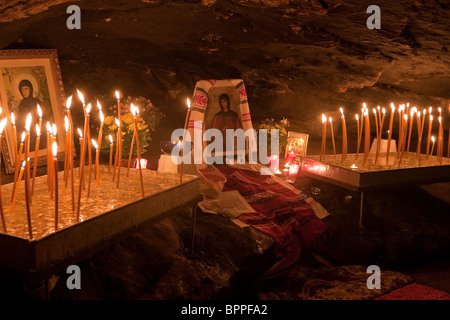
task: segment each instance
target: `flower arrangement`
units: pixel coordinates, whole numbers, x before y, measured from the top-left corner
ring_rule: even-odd
[[[276,129],[279,130],[279,153],[283,155],[288,142],[288,138],[287,127],[289,127],[289,121],[284,117],[280,120],[276,120],[273,118],[268,118],[256,124],[255,126],[258,135],[260,129],[267,129],[267,152],[269,156],[271,152],[271,139],[270,134],[272,129]]]
[[[124,97],[120,100],[121,108],[121,121],[123,141],[122,149],[123,159],[128,158],[131,147],[132,138],[134,133],[134,119],[130,109],[131,103],[139,108],[139,115],[137,116],[139,137],[140,141],[140,148],[141,154],[146,152],[151,140],[151,132],[155,132],[164,115],[150,100],[143,97],[131,98],[133,97]],[[103,137],[108,142],[103,141],[101,148],[101,152],[105,153],[109,153],[110,149],[109,135],[112,136],[114,143],[114,153],[116,146],[118,127],[114,119],[118,117],[117,101],[114,96],[108,95],[104,95],[95,98],[101,103],[104,116]],[[134,144],[132,157],[137,155],[137,148]],[[92,126],[99,127],[99,119]]]

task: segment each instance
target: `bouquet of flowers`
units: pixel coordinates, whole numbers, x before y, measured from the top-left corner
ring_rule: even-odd
[[[120,99],[121,109],[121,121],[123,141],[122,150],[122,154],[123,158],[128,158],[131,147],[131,143],[135,128],[134,119],[130,109],[131,103],[140,109],[137,117],[140,147],[141,154],[146,152],[151,140],[151,132],[155,131],[164,115],[150,100],[143,97],[133,98],[129,96]],[[115,121],[118,115],[117,101],[114,96],[108,95],[96,97],[101,104],[103,112],[105,116],[103,130],[103,136],[107,143],[103,142],[101,146],[101,152],[108,153],[110,152],[109,134],[112,136],[114,144],[114,152],[116,147],[118,127]],[[137,156],[137,148],[134,144],[132,157]],[[97,119],[97,123],[93,124],[97,129],[99,126],[99,120]]]
[[[256,124],[255,129],[259,135],[259,129],[267,129],[267,154],[270,155],[271,153],[271,129],[277,129],[279,133],[279,153],[283,155],[288,142],[288,138],[287,127],[289,127],[289,121],[284,117],[280,120],[276,120],[273,118],[268,118]]]

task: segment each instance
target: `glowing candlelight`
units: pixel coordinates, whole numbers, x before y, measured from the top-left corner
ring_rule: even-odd
[[[50,186],[51,168],[50,149],[50,141],[52,133],[52,129],[50,124],[47,120],[47,145],[46,143],[47,151],[47,177],[48,191],[50,191]]]
[[[341,107],[340,109],[342,122],[343,132],[343,142],[342,157],[342,161],[346,160],[347,156],[347,131],[345,118],[343,108]]]
[[[116,164],[114,169],[113,180],[114,182],[115,174],[115,170],[117,167],[118,171],[118,179],[117,188],[119,185],[120,175],[120,171],[122,159],[122,126],[118,125],[118,130],[116,148],[117,148],[116,153]],[[121,108],[120,99],[121,97],[119,91],[116,90],[115,93],[117,101],[118,113],[118,120],[119,124],[121,124],[122,123],[121,118]]]
[[[141,187],[142,197],[144,197],[144,190],[143,181],[141,164],[140,147],[139,137],[138,126],[137,118],[139,114],[139,109],[136,107],[132,105],[131,110],[131,111],[134,118],[135,129],[137,138],[136,137],[137,148],[137,152],[139,164],[139,170],[141,183]]]
[[[414,106],[411,110],[410,115],[410,124],[408,137],[407,150],[407,155],[409,155],[410,142],[411,140],[412,128],[414,121],[414,113],[416,112],[416,108]]]
[[[321,149],[320,160],[321,162],[324,158],[326,151],[326,118],[324,114],[322,114],[322,121],[323,125],[322,132],[322,144]]]
[[[67,114],[64,118],[65,128],[66,137],[65,142],[65,147],[64,166],[64,181],[66,181],[66,176],[68,171],[69,163],[69,154],[70,150],[69,143],[69,122]]]
[[[38,158],[38,154],[40,142],[40,137],[41,133],[40,128],[38,124],[36,124],[36,141],[34,157],[33,174],[32,181],[31,196],[33,196],[35,179],[36,175]]]
[[[80,133],[80,140],[82,139],[81,153],[80,168],[80,176],[79,185],[78,196],[77,217],[77,223],[80,219],[81,195],[82,186],[83,186],[84,177],[85,157],[86,141],[88,138],[87,134],[88,134],[89,119],[90,105],[85,109],[85,115],[84,132],[82,136]],[[85,137],[84,139],[82,138]]]
[[[440,114],[438,119],[439,123],[438,140],[437,152],[437,155],[439,163],[441,163],[442,159],[443,151],[443,130],[442,121],[442,117]],[[441,108],[439,108],[439,112],[441,115]]]
[[[400,149],[399,148],[400,155],[398,167],[399,169],[402,161],[403,153],[404,153],[406,140],[407,128],[408,115],[404,113],[403,118],[404,120],[402,126],[402,131],[403,129],[402,136],[402,145]]]
[[[378,140],[379,134],[379,129],[377,115],[377,111],[374,107],[373,110],[373,111],[375,118],[375,122],[376,132],[376,136]]]
[[[96,168],[96,174],[97,183],[98,187],[100,183],[99,174],[99,147],[95,140],[93,138],[92,140],[92,144],[93,144],[96,151],[96,156],[95,160]]]
[[[109,135],[110,145],[110,149],[109,166],[109,172],[111,172],[112,161],[113,153],[113,139],[111,135]]]
[[[85,100],[83,95],[77,88],[77,93],[80,101],[81,101],[84,109],[85,106]]]
[[[57,145],[56,141],[54,141],[52,147],[53,158],[53,162],[55,181],[55,231],[59,230],[58,229],[58,201],[59,203],[58,196],[58,173],[57,154]]]
[[[1,173],[0,176],[0,213],[3,227],[4,233],[7,233],[7,229],[6,222],[4,216],[2,200],[1,185]],[[7,122],[7,120],[5,117],[0,123],[0,150],[2,149],[2,145],[1,147],[2,141],[2,134]],[[1,165],[1,156],[0,158],[0,167]],[[1,107],[0,109],[0,114],[1,112]]]
[[[428,131],[427,147],[426,152],[426,158],[428,161],[429,152],[429,148],[431,139],[431,133],[432,127],[433,117],[430,112],[429,120]]]
[[[14,142],[13,140],[14,146],[14,151],[16,157],[17,155],[18,150],[17,141],[17,132],[15,122],[15,117],[13,112],[11,112],[11,118],[10,116],[12,126],[13,128],[13,134]]]
[[[286,162],[284,162],[288,165],[294,161],[295,161],[296,157],[296,155],[297,155],[295,150],[291,149],[291,146],[289,146],[289,148],[286,158]]]
[[[336,153],[335,142],[333,128],[332,121],[332,117],[329,117],[330,126],[331,130],[332,141],[334,156],[334,160],[336,157]],[[344,151],[344,145],[343,147],[343,153]]]

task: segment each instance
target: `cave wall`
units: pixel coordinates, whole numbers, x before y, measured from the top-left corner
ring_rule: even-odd
[[[206,79],[242,78],[246,85],[254,121],[268,117],[287,117],[291,124],[290,130],[310,133],[312,138],[320,136],[321,113],[338,116],[342,105],[352,119],[364,100],[371,107],[379,105],[388,107],[390,102],[401,103],[409,102],[420,107],[442,107],[448,111],[450,99],[450,54],[449,2],[442,0],[372,1],[290,0],[182,0],[174,1],[152,0],[97,0],[93,1],[39,0],[24,1],[14,0],[0,5],[0,48],[54,48],[58,49],[66,94],[72,94],[77,87],[89,96],[120,90],[129,95],[141,95],[147,97],[167,115],[161,134],[166,135],[184,123],[186,97],[192,95],[197,80]],[[81,30],[69,30],[66,26],[67,6],[77,4],[81,10]],[[366,27],[367,6],[377,4],[381,10],[381,30],[371,30]],[[356,128],[349,123],[349,135],[355,134]],[[446,116],[444,127],[448,129],[450,117]]]

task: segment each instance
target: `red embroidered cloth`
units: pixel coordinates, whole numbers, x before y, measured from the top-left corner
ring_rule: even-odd
[[[242,214],[238,219],[273,237],[276,242],[275,253],[281,259],[274,267],[265,274],[264,278],[272,277],[282,272],[297,261],[302,250],[307,251],[312,247],[321,243],[328,237],[329,231],[325,223],[317,217],[309,204],[305,201],[306,195],[298,194],[273,180],[270,176],[261,175],[258,171],[247,170],[230,167],[220,167],[216,168],[227,178],[223,191],[237,190],[257,213]]]

